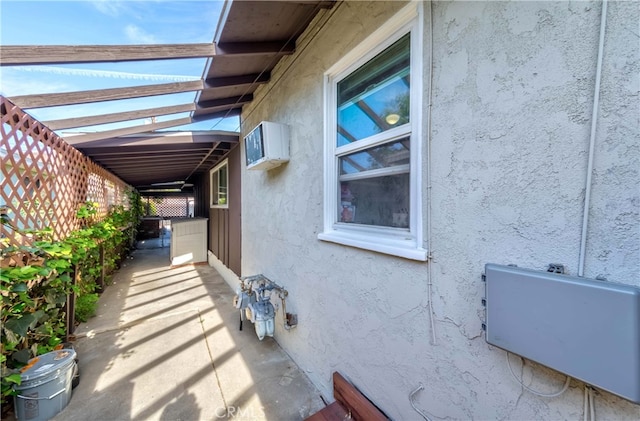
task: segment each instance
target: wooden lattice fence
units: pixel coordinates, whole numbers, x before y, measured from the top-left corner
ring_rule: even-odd
[[[128,192],[130,187],[117,177],[95,163],[42,124],[4,97],[0,95],[1,129],[0,157],[2,162],[2,174],[0,196],[0,211],[6,215],[13,226],[22,229],[43,229],[49,227],[53,229],[55,239],[65,238],[70,232],[80,227],[76,215],[79,206],[88,201],[98,203],[98,218],[105,216],[111,206],[120,205],[128,206]],[[16,245],[25,244],[28,240],[9,227],[2,225],[0,236],[10,239],[10,243]]]
[[[165,218],[193,217],[194,209],[194,196],[170,197],[165,197],[143,196],[142,201],[145,211],[146,216],[157,216]]]

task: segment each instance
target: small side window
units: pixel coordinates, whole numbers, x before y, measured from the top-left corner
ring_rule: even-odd
[[[210,171],[210,182],[211,190],[210,188],[211,207],[222,208],[228,207],[228,161],[225,160]]]

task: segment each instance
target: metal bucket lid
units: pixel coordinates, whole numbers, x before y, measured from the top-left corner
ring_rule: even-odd
[[[77,353],[72,349],[62,349],[60,350],[54,351],[41,355],[30,360],[28,364],[21,370],[22,386],[27,382],[33,381],[46,376],[73,363]]]

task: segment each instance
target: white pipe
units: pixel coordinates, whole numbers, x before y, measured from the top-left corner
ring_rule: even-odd
[[[592,388],[589,388],[589,399],[590,417],[590,421],[595,421],[595,401],[594,403],[595,397],[594,392]]]
[[[420,414],[426,421],[431,421],[427,415],[415,405],[413,398],[416,393],[424,389],[424,387],[421,383],[414,391],[410,393],[409,397],[410,403],[414,410]]]
[[[584,394],[583,417],[583,421],[595,421],[595,398],[594,389],[589,385],[585,384],[584,389]]]
[[[584,389],[583,408],[583,421],[588,421],[588,417],[589,413],[588,411],[589,407],[589,398],[587,386],[585,385]]]
[[[429,63],[428,102],[427,131],[427,180],[428,184],[427,189],[427,236],[428,258],[427,284],[428,288],[428,304],[432,342],[433,346],[437,344],[435,328],[435,314],[433,308],[432,277],[433,256],[432,245],[432,217],[431,219],[432,209],[431,156],[431,143],[432,139],[431,126],[433,71],[433,32],[432,2],[428,1],[429,29]]]
[[[585,193],[581,239],[578,269],[578,276],[583,276],[585,263],[586,245],[588,229],[589,213],[591,194],[592,177],[594,157],[595,141],[599,103],[602,62],[603,61],[604,39],[606,27],[607,0],[603,0],[602,5],[599,43],[593,105],[592,112],[591,128],[589,150],[587,173],[585,188]]]

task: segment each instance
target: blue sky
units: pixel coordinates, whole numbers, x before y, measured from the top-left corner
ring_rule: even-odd
[[[223,1],[142,1],[130,0],[58,1],[0,0],[0,44],[5,45],[110,45],[191,43],[212,43]],[[66,92],[156,84],[200,79],[206,66],[206,59],[188,59],[136,62],[0,67],[0,93],[8,97],[44,93]],[[175,105],[194,102],[195,92],[70,106],[65,106],[26,110],[40,121]],[[170,129],[175,130],[238,130],[238,118],[216,119]],[[142,124],[143,120],[139,120],[63,131],[98,131]],[[158,116],[158,122],[184,117],[189,114]]]

